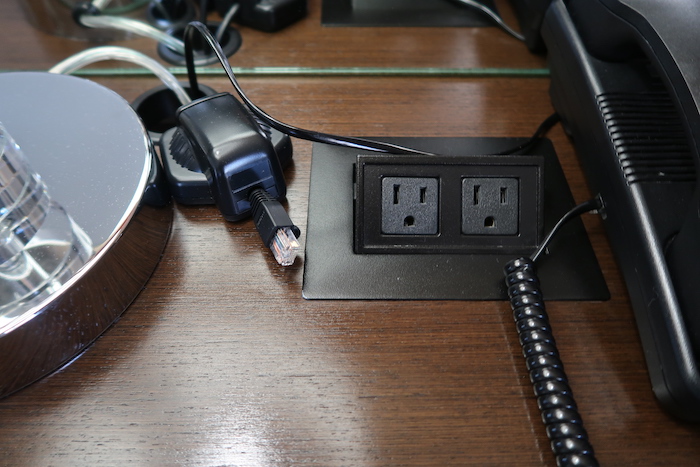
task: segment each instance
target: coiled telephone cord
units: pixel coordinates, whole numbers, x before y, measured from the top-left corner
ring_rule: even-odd
[[[567,220],[586,212],[599,209],[601,205],[599,200],[593,200],[575,207],[560,220],[532,258],[522,257],[511,261],[505,266],[506,284],[515,322],[530,378],[552,450],[560,467],[577,466],[599,466],[576,404],[553,335],[546,310],[534,261],[545,251],[548,242]]]

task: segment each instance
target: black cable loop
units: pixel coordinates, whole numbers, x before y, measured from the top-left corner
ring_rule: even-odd
[[[507,288],[512,310],[529,375],[550,443],[551,447],[559,467],[578,466],[599,466],[583,425],[582,417],[578,412],[551,329],[546,311],[534,262],[531,258],[522,257],[509,262],[505,268]]]
[[[190,84],[190,90],[194,93],[198,91],[198,86],[194,58],[193,44],[195,31],[200,34],[217,57],[224,70],[240,99],[252,113],[271,128],[293,137],[310,141],[365,150],[387,153],[410,155],[435,155],[432,153],[406,147],[400,145],[361,138],[341,136],[304,129],[292,126],[277,120],[265,112],[249,99],[238,82],[236,77],[220,45],[202,22],[193,21],[187,25],[184,35],[186,65]]]

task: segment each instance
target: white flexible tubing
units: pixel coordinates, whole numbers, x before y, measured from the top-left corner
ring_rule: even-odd
[[[95,15],[83,14],[79,20],[85,26],[93,28],[107,28],[134,33],[134,34],[151,38],[163,44],[181,55],[185,56],[185,47],[183,41],[180,40],[143,22],[136,20],[117,16],[103,15]]]
[[[99,61],[112,60],[117,60],[129,62],[139,65],[151,71],[170,89],[175,93],[179,101],[184,105],[190,103],[191,99],[172,73],[155,60],[141,53],[134,50],[122,47],[112,46],[102,46],[85,50],[65,59],[48,70],[50,73],[61,74],[69,74],[88,65]]]

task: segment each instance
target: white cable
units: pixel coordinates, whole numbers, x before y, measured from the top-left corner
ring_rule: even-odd
[[[170,89],[175,93],[179,101],[184,105],[188,104],[192,100],[174,76],[164,67],[159,63],[151,58],[141,53],[134,50],[122,47],[112,46],[103,46],[89,49],[82,51],[62,61],[49,69],[49,73],[62,74],[69,74],[88,65],[99,61],[110,60],[117,60],[130,62],[141,66],[151,71]]]
[[[510,27],[503,21],[501,17],[492,10],[480,3],[472,0],[456,0],[457,2],[469,7],[477,9],[481,11],[488,16],[502,28],[506,32],[515,38],[521,41],[525,41],[525,36],[517,32]]]
[[[185,52],[184,43],[168,34],[138,20],[116,16],[84,14],[80,16],[80,23],[87,27],[96,28],[110,28],[133,33],[142,36],[152,38],[178,53],[184,56]]]

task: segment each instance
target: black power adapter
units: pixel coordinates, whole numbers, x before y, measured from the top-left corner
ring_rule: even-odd
[[[291,220],[279,201],[286,196],[286,185],[283,175],[283,166],[291,160],[292,148],[290,138],[259,123],[238,100],[226,92],[202,98],[180,108],[177,113],[178,126],[165,132],[159,143],[165,170],[174,198],[184,204],[204,204],[215,203],[227,221],[237,221],[252,215],[263,242],[272,250],[279,264],[287,265],[292,264],[300,247],[297,239],[301,231]]]
[[[194,152],[171,151],[172,140],[178,132],[178,126],[164,132],[159,140],[163,164],[173,198],[179,203],[189,205],[215,204],[207,177],[203,172],[199,162]],[[223,126],[219,131],[223,132],[223,137],[229,140],[232,146],[237,145],[233,142],[240,140],[242,136],[236,132],[236,127],[250,125],[250,128],[255,128],[249,118],[250,114],[240,103],[229,94],[224,94],[229,97],[206,100],[190,105],[191,109],[186,112],[191,117],[195,112],[199,113],[210,112],[216,103],[218,121],[212,122],[212,126],[219,124]],[[289,136],[276,130],[255,123],[262,131],[272,145],[274,156],[271,152],[268,157],[277,159],[283,171],[291,163],[293,150],[291,140]],[[229,107],[239,115],[245,116],[245,120],[237,120],[232,127],[228,117],[219,115],[224,107]],[[196,122],[189,118],[188,127],[202,128],[196,132],[207,132],[211,131],[209,127],[199,127],[206,122]],[[178,123],[178,114],[174,112],[174,121]],[[213,98],[218,96],[213,91],[209,93]],[[262,142],[264,148],[267,143]],[[280,183],[280,176],[276,181]]]
[[[267,32],[275,32],[299,20],[305,16],[307,12],[307,0],[216,0],[215,4],[216,8],[220,15],[224,16],[235,3],[239,4],[239,11],[236,16],[235,20],[241,24],[260,30]]]

